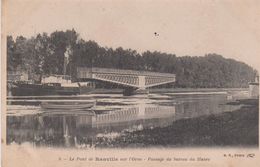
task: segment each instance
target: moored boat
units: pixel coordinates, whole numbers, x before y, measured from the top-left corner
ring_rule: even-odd
[[[55,75],[43,78],[42,82],[38,84],[28,81],[18,81],[10,83],[10,84],[9,88],[12,96],[36,96],[55,95],[69,95],[86,94],[91,92],[94,88],[94,84],[71,82],[71,80],[66,75],[66,77],[62,75]]]
[[[57,83],[52,83],[38,84],[19,82],[13,82],[11,88],[11,95],[14,96],[34,96],[53,95],[75,95],[80,93],[80,91],[79,86],[71,87],[63,87],[61,84]]]
[[[92,108],[97,103],[93,102],[65,102],[67,103],[61,102],[43,102],[41,105],[41,106],[43,109],[54,110],[78,110]]]

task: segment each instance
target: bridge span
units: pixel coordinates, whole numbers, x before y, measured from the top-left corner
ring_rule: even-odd
[[[119,69],[101,68],[92,67],[94,68],[81,67],[77,67],[77,76],[78,80],[82,81],[93,80],[108,82],[117,84],[122,85],[131,90],[144,90],[150,87],[152,87],[169,83],[171,83],[175,82],[176,78],[175,74],[164,73],[150,72],[146,71],[124,70]]]

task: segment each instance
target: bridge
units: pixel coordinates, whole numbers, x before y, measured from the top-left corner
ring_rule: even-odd
[[[150,72],[146,71],[124,70],[119,69],[101,68],[96,68],[78,67],[77,70],[77,78],[82,81],[93,80],[102,81],[107,82],[114,83],[125,86],[127,88],[129,88],[130,92],[134,90],[144,90],[148,88],[156,86],[175,82],[176,78],[175,74],[164,73]]]

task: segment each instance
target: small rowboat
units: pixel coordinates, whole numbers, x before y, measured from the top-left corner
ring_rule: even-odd
[[[79,102],[65,102],[67,103],[61,102],[43,102],[41,105],[41,106],[43,109],[56,110],[74,110],[87,109],[93,107],[95,104],[95,102],[89,102],[85,103]]]

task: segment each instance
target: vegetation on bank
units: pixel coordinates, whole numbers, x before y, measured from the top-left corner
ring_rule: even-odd
[[[207,88],[240,87],[247,87],[249,82],[254,80],[255,69],[242,62],[239,62],[233,59],[228,59],[214,53],[201,56],[188,56],[178,57],[174,54],[148,51],[141,53],[131,49],[124,49],[121,47],[114,49],[100,46],[94,41],[86,41],[80,37],[78,33],[72,29],[73,30],[61,31],[56,31],[50,34],[45,33],[39,34],[35,37],[27,38],[19,36],[15,39],[11,36],[7,37],[7,71],[15,71],[19,70],[28,71],[31,78],[35,79],[34,74],[38,76],[53,74],[63,74],[64,70],[76,80],[76,69],[78,66],[85,67],[99,67],[125,69],[152,71],[158,72],[173,73],[178,77],[174,87]],[[67,62],[64,58],[64,56],[68,57]],[[173,85],[165,85],[169,86]]]

